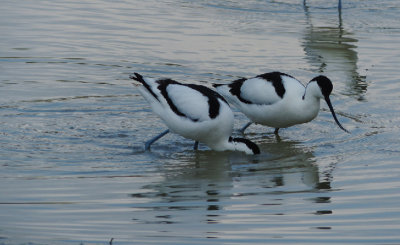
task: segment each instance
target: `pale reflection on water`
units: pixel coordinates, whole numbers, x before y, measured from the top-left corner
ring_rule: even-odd
[[[154,227],[154,231],[150,236],[156,236],[164,233],[175,236],[182,236],[181,232],[190,237],[195,237],[202,234],[216,238],[227,239],[233,235],[226,231],[216,231],[214,226],[204,226],[200,224],[214,225],[219,224],[245,224],[251,226],[264,221],[267,215],[290,215],[290,211],[282,207],[287,205],[286,195],[297,195],[303,193],[314,193],[313,197],[302,201],[310,203],[329,203],[330,198],[327,192],[331,189],[329,179],[330,169],[320,180],[318,167],[315,163],[313,153],[300,147],[297,142],[283,141],[263,146],[263,155],[250,158],[242,154],[220,153],[209,151],[200,151],[190,156],[185,155],[179,156],[178,162],[172,159],[167,160],[160,167],[160,172],[165,173],[162,181],[143,186],[141,190],[130,195],[137,204],[133,206],[134,212],[133,220],[137,223]],[[193,218],[198,222],[196,231],[186,230],[180,226]],[[314,214],[318,215],[331,213],[331,210],[322,209],[310,211]],[[249,211],[254,214],[246,218],[245,213]],[[153,214],[151,216],[147,215],[147,211]],[[167,226],[165,224],[178,226]],[[195,218],[192,213],[196,213]]]
[[[251,226],[264,221],[266,216],[294,215],[287,208],[288,196],[296,199],[300,197],[304,203],[329,203],[330,197],[326,191],[330,190],[329,178],[324,176],[320,182],[319,170],[313,159],[313,153],[294,142],[283,139],[275,144],[273,138],[267,139],[270,143],[263,145],[263,155],[252,158],[242,154],[221,153],[210,151],[167,153],[146,153],[146,158],[165,159],[158,164],[143,163],[148,173],[139,175],[133,172],[140,170],[131,163],[125,162],[123,166],[92,162],[86,171],[81,169],[78,176],[72,172],[59,177],[35,177],[30,180],[36,183],[30,187],[32,193],[27,193],[26,186],[19,184],[23,178],[12,182],[25,201],[14,203],[8,202],[1,204],[12,209],[25,206],[25,211],[17,218],[18,222],[12,221],[16,227],[23,228],[34,239],[43,239],[40,234],[34,237],[35,232],[24,219],[41,220],[41,229],[45,229],[57,237],[61,235],[85,238],[84,231],[74,235],[67,228],[74,225],[85,226],[88,231],[95,230],[102,231],[101,235],[97,234],[95,239],[104,240],[111,235],[123,240],[127,232],[132,233],[137,241],[150,239],[155,242],[161,242],[162,237],[173,237],[173,241],[183,240],[190,243],[193,238],[209,238],[232,239],[231,226]],[[324,208],[313,207],[307,209],[310,214],[325,214],[332,212]],[[111,221],[116,229],[127,228],[120,231],[108,230]],[[34,211],[41,206],[48,206],[51,210]],[[188,229],[186,224],[197,223],[196,229]],[[220,232],[210,225],[225,225]],[[42,187],[54,181],[58,182],[47,188]],[[54,166],[47,172],[56,171],[60,167]],[[128,196],[123,195],[132,189],[136,189]],[[81,216],[81,212],[89,212],[90,215]],[[313,195],[304,198],[305,192]],[[107,221],[108,215],[112,215],[113,219]],[[107,216],[101,213],[108,209]],[[11,215],[7,220],[13,220]],[[250,210],[251,216],[246,215]]]
[[[338,18],[336,22],[330,23],[326,26],[319,26],[318,23],[313,24],[312,15],[309,11],[309,7],[305,4],[304,9],[307,27],[305,28],[303,45],[307,60],[313,65],[317,67],[317,72],[322,73],[343,73],[343,77],[344,81],[348,86],[346,93],[355,97],[362,101],[367,89],[366,76],[359,74],[359,68],[357,65],[358,58],[357,51],[357,44],[358,40],[354,37],[354,33],[347,31],[343,24],[342,10],[338,10]]]

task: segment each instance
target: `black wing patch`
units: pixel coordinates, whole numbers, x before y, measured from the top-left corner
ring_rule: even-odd
[[[171,79],[163,79],[156,81],[159,85],[158,88],[172,110],[176,114],[179,116],[185,117],[195,122],[199,120],[198,118],[191,118],[180,111],[177,106],[176,106],[168,95],[167,86],[173,84],[177,84],[182,86],[186,86],[199,92],[203,95],[208,98],[209,112],[209,117],[213,119],[219,115],[220,105],[218,98],[224,101],[228,104],[222,96],[216,92],[206,87],[201,85],[191,84],[182,84]]]
[[[279,97],[283,98],[284,95],[286,91],[283,84],[282,79],[282,75],[290,77],[292,77],[292,76],[279,72],[269,72],[271,73],[267,73],[256,76],[256,78],[260,78],[272,83],[275,89],[275,91]],[[249,79],[243,78],[236,80],[229,84],[230,89],[230,93],[235,96],[243,103],[248,104],[252,104],[252,102],[246,99],[241,96],[241,86],[242,88],[244,82],[248,80]]]
[[[204,86],[200,85],[193,84],[189,84],[185,86],[187,86],[199,92],[203,95],[208,98],[209,110],[209,117],[213,119],[217,117],[219,114],[220,107],[220,103],[218,100],[218,98],[227,103],[228,105],[228,102],[218,93]]]
[[[178,82],[171,79],[159,79],[161,80],[157,80],[157,83],[160,85],[156,88],[158,88],[172,110],[173,112],[179,116],[186,117],[192,120],[192,121],[196,121],[199,119],[194,119],[189,117],[180,111],[179,110],[168,95],[167,88],[168,85],[172,84],[176,84],[183,85],[179,83]]]
[[[251,104],[253,103],[245,99],[241,96],[241,88],[243,84],[247,79],[246,78],[242,78],[237,80],[236,80],[229,84],[230,90],[229,90],[231,94],[235,96],[242,102],[246,104]]]
[[[293,77],[287,74],[279,72],[269,72],[271,73],[267,73],[256,76],[256,77],[261,78],[272,83],[274,87],[277,94],[278,94],[282,99],[286,91],[282,82],[282,77],[280,76],[284,76]]]

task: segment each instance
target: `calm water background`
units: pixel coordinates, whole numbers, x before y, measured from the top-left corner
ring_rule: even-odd
[[[400,21],[400,2],[396,0],[344,0],[342,14],[338,13],[336,0],[309,0],[305,7],[300,0],[240,0],[102,1],[23,1],[3,0],[0,9],[0,244],[107,244],[112,237],[115,244],[380,244],[400,244],[400,84]],[[256,125],[249,128],[245,136],[260,144],[262,155],[255,157],[230,152],[216,153],[203,146],[197,152],[192,150],[192,142],[175,135],[170,135],[153,145],[151,152],[143,152],[145,140],[166,128],[154,114],[127,77],[135,71],[151,77],[170,77],[180,81],[209,85],[213,82],[222,83],[275,70],[292,74],[305,83],[318,74],[326,74],[334,83],[332,101],[342,123],[352,134],[346,134],[335,125],[324,102],[319,116],[310,123],[280,130],[280,140],[273,135],[273,129]],[[236,112],[236,129],[246,122],[245,116]]]

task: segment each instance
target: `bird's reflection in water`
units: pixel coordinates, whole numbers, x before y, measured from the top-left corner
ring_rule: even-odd
[[[352,32],[346,30],[343,25],[342,12],[344,10],[338,9],[338,19],[336,25],[322,26],[318,26],[314,25],[312,15],[307,4],[304,4],[304,8],[306,19],[307,27],[305,28],[302,45],[306,55],[306,58],[311,65],[316,68],[315,72],[322,73],[338,74],[338,77],[343,77],[347,85],[347,94],[355,97],[359,100],[364,100],[364,95],[367,89],[366,77],[360,74],[357,64],[358,60],[357,50],[357,40]]]
[[[159,170],[163,175],[162,180],[145,186],[138,192],[131,195],[135,204],[134,220],[139,223],[154,224],[162,224],[191,223],[195,220],[204,224],[224,223],[231,215],[229,210],[242,207],[241,200],[252,199],[252,204],[257,205],[261,209],[265,209],[267,204],[272,202],[280,206],[287,205],[284,195],[290,193],[302,193],[306,192],[317,193],[317,198],[304,200],[305,202],[320,203],[322,199],[329,202],[330,196],[323,190],[329,190],[330,184],[326,176],[320,177],[320,171],[314,160],[314,154],[298,142],[281,139],[278,143],[271,135],[269,139],[263,139],[264,143],[260,143],[262,152],[261,156],[250,156],[236,152],[193,151],[189,153],[175,154],[173,158],[166,158],[164,162],[160,163]],[[145,209],[152,212],[140,212]],[[320,192],[325,193],[319,198]],[[215,237],[219,234],[210,234]],[[316,210],[314,214],[320,214]],[[153,214],[152,218],[147,214]],[[209,230],[203,231],[208,234]]]

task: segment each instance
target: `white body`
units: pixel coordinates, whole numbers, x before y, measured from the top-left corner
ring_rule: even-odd
[[[306,87],[293,77],[282,75],[282,83],[286,91],[282,98],[277,94],[272,83],[258,77],[252,78],[245,81],[241,88],[241,97],[253,103],[244,103],[238,99],[238,97],[231,94],[229,85],[218,86],[217,89],[225,98],[249,118],[252,122],[276,128],[284,128],[299,124],[308,122],[314,119],[318,114],[320,107],[320,100],[323,96],[316,82],[310,82]]]
[[[229,106],[222,97],[214,96],[217,100],[219,105],[219,109],[215,118],[210,118],[210,109],[209,98],[197,90],[179,83],[174,83],[167,85],[163,95],[159,87],[160,83],[152,78],[143,78],[145,86],[139,86],[139,90],[142,95],[148,102],[153,110],[165,123],[171,131],[186,138],[201,142],[205,144],[212,149],[217,151],[232,150],[243,151],[248,154],[254,154],[254,152],[243,143],[234,141],[230,137],[233,131],[234,121],[234,116],[232,111]],[[173,109],[166,99],[165,94],[176,108],[182,115],[178,115]],[[210,90],[214,95],[218,94]]]

